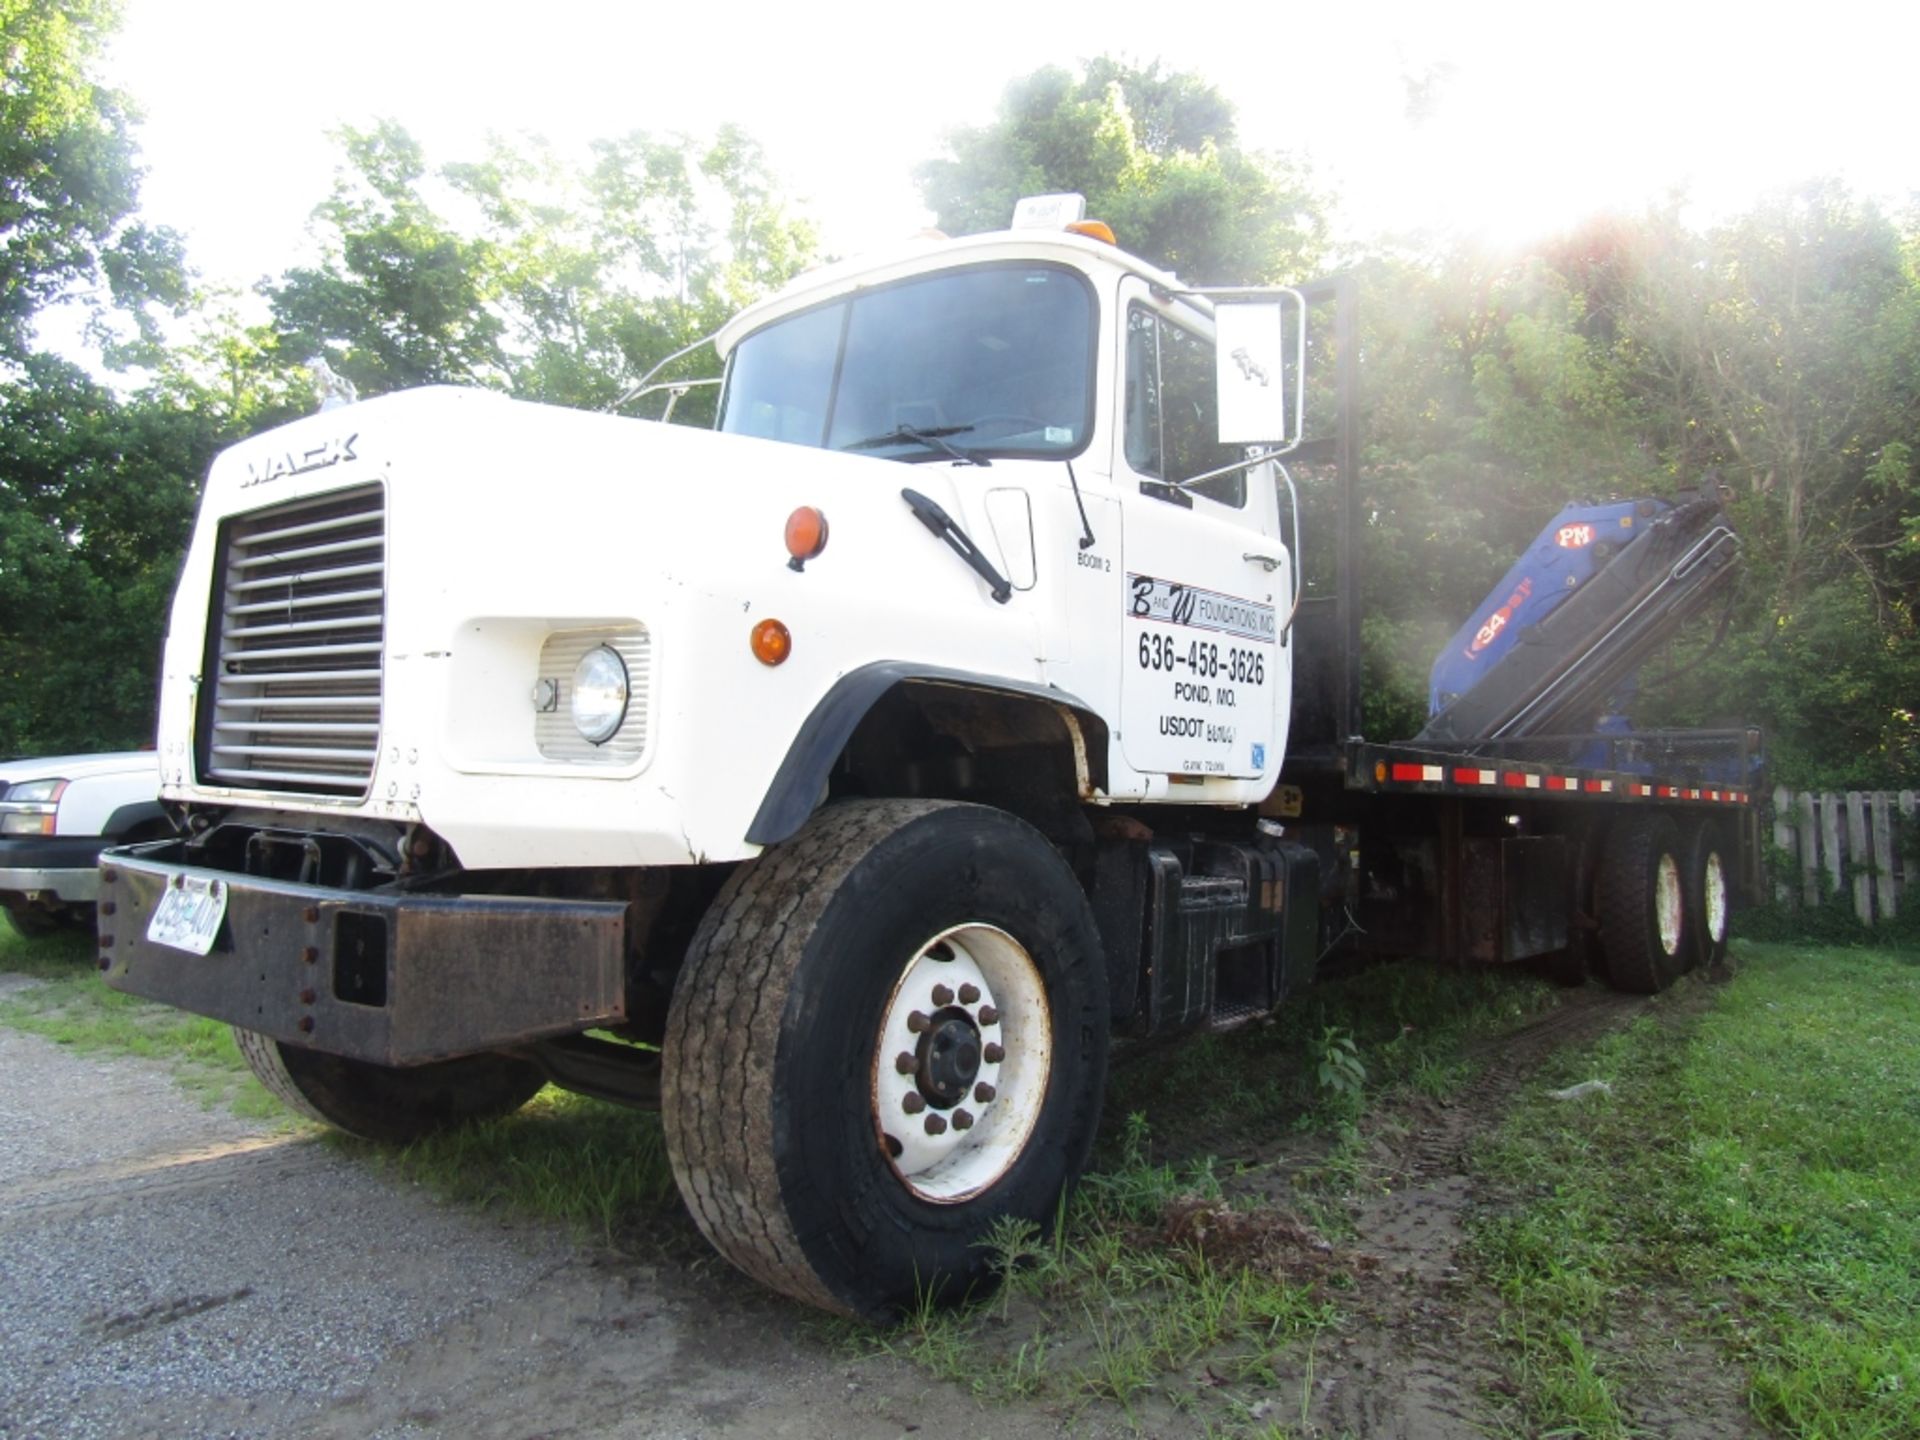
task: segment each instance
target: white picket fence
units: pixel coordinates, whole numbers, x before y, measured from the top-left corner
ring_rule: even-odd
[[[1776,879],[1775,898],[1781,905],[1818,905],[1825,873],[1828,893],[1851,893],[1852,908],[1862,924],[1870,926],[1895,918],[1906,887],[1920,882],[1920,875],[1910,874],[1904,857],[1919,820],[1916,791],[1793,793],[1781,786],[1773,794],[1773,841],[1793,861],[1787,875],[1798,874],[1798,884],[1787,878]],[[1908,895],[1909,903],[1920,903],[1920,896]]]

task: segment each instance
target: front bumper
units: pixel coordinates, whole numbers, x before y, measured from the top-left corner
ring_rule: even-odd
[[[84,903],[96,900],[98,888],[97,859],[107,840],[92,836],[11,837],[0,839],[0,893],[43,894],[52,896],[65,903]]]
[[[303,1047],[389,1066],[420,1064],[620,1022],[625,1018],[625,904],[614,902],[341,890],[218,872],[184,863],[179,841],[110,850],[101,858],[99,902],[100,952],[107,985]],[[148,940],[149,921],[174,876],[218,877],[228,887],[225,914],[208,955],[200,956]]]

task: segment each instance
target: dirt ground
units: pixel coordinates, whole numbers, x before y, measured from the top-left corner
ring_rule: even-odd
[[[587,1249],[551,1229],[507,1223],[448,1204],[329,1144],[203,1110],[151,1063],[79,1057],[36,1037],[0,1030],[0,1437],[96,1436],[397,1437],[791,1437],[1190,1435],[1188,1416],[981,1405],[892,1357],[857,1358],[827,1324],[755,1288],[705,1251],[684,1217],[662,1221],[637,1258]],[[1291,1432],[1379,1440],[1445,1440],[1486,1435],[1497,1390],[1490,1302],[1463,1282],[1454,1262],[1473,1195],[1463,1155],[1556,1047],[1589,1039],[1636,1014],[1643,1002],[1592,989],[1493,1046],[1483,1077],[1454,1103],[1421,1102],[1388,1119],[1374,1148],[1385,1184],[1337,1258],[1358,1280],[1342,1302],[1351,1319],[1275,1389],[1269,1415]],[[1216,1147],[1279,1186],[1302,1142],[1291,1135]]]

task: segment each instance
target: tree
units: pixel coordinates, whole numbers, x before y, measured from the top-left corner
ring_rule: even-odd
[[[148,307],[155,302],[177,309],[186,299],[184,264],[177,235],[136,219],[139,175],[126,98],[93,82],[87,71],[119,14],[114,0],[0,0],[0,302],[0,360],[17,367],[32,348],[33,320],[47,305],[70,300],[89,307],[95,336],[110,347],[110,354],[136,358],[145,352],[120,348],[106,317],[110,306],[135,319],[148,352],[160,337]]]
[[[756,144],[736,127],[724,127],[711,142],[639,132],[593,144],[587,164],[572,165],[535,137],[493,142],[484,158],[430,169],[419,145],[403,128],[386,121],[370,130],[344,130],[345,163],[332,195],[314,212],[324,260],[264,288],[277,322],[283,364],[322,354],[366,395],[423,383],[477,384],[552,403],[602,407],[664,356],[710,332],[740,305],[795,273],[813,256],[814,228],[788,213]]]
[[[266,293],[282,336],[281,351],[293,364],[323,353],[364,395],[432,383],[499,384],[504,375],[503,320],[492,310],[501,286],[501,259],[491,246],[462,236],[432,208],[420,190],[427,168],[419,143],[397,124],[384,120],[370,129],[342,131],[346,162],[331,195],[315,212],[325,250],[319,267],[292,269]]]
[[[1236,139],[1231,102],[1198,76],[1104,58],[1088,62],[1079,75],[1049,66],[1009,85],[994,123],[949,135],[945,154],[921,164],[916,176],[942,230],[962,234],[1005,227],[1020,195],[1076,190],[1087,197],[1092,214],[1111,223],[1125,247],[1197,284],[1252,284],[1303,277],[1319,263],[1326,235],[1320,202],[1301,167],[1282,158],[1243,150]]]
[[[0,755],[130,747],[151,739],[158,657],[168,603],[193,518],[199,483],[219,439],[212,419],[151,396],[122,401],[68,362],[37,354],[26,359],[22,378],[0,385],[0,705]]]

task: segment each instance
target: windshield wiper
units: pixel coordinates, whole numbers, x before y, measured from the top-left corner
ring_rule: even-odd
[[[873,449],[896,443],[917,442],[928,448],[943,452],[959,463],[989,466],[990,461],[948,442],[945,437],[969,431],[975,426],[967,424],[928,428],[900,425],[893,430],[849,443],[839,448],[846,451]]]
[[[992,599],[999,604],[1007,604],[1013,591],[1010,582],[1003,577],[948,513],[932,499],[910,488],[901,490],[901,497],[913,511],[916,517],[929,531],[944,542],[987,583]]]

